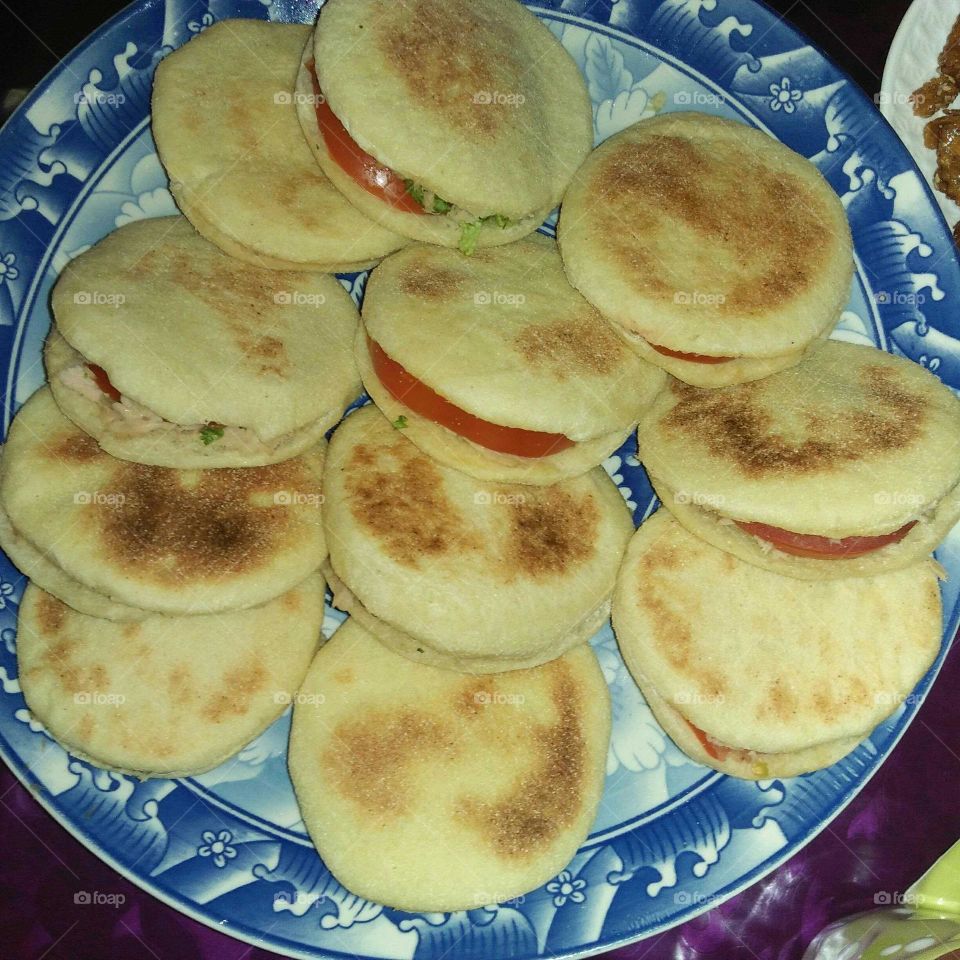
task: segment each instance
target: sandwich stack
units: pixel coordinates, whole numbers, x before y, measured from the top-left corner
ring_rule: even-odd
[[[45,359],[50,381],[17,414],[0,461],[0,543],[32,581],[21,608],[18,654],[27,704],[61,742],[95,763],[152,777],[208,769],[258,734],[294,699],[288,766],[306,828],[329,869],[353,892],[404,911],[457,911],[524,894],[561,870],[589,833],[601,799],[611,717],[608,689],[588,641],[611,614],[624,660],[665,731],[688,757],[738,777],[794,776],[845,756],[912,690],[938,653],[941,611],[934,549],[960,517],[960,401],[927,371],[874,349],[827,340],[849,295],[853,247],[842,205],[812,164],[763,134],[733,122],[686,112],[639,122],[590,152],[591,106],[583,80],[555,37],[515,0],[327,1],[314,28],[238,20],[216,24],[160,64],[153,93],[154,136],[182,215],[122,227],[71,263],[57,282]],[[621,494],[600,465],[632,433],[664,507],[635,531]],[[135,691],[106,724],[69,698],[74,691],[119,686]],[[366,287],[361,315],[331,272],[364,269],[378,262]],[[349,620],[321,648],[324,579]],[[534,231],[562,199],[558,243]],[[373,402],[347,412],[362,388]]]
[[[24,695],[31,709],[64,744],[92,761],[141,775],[177,775],[210,768],[259,734],[282,712],[304,677],[319,641],[325,584],[318,570],[328,554],[319,510],[326,431],[360,389],[351,350],[359,318],[352,301],[333,277],[316,273],[272,270],[235,261],[202,237],[181,217],[133,222],[69,263],[51,296],[54,321],[44,351],[50,383],[31,397],[14,418],[0,465],[0,544],[31,581],[22,607],[18,651]],[[116,707],[97,711],[93,694]],[[92,297],[88,291],[110,291],[110,297]]]

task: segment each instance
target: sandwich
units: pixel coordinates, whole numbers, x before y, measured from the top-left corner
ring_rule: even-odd
[[[297,88],[297,105],[304,134],[326,176],[360,211],[388,229],[414,239],[458,248],[467,255],[477,248],[508,243],[534,231],[557,203],[592,144],[592,107],[577,65],[547,28],[517,0],[478,0],[467,5],[451,0],[414,0],[400,5],[389,0],[329,0],[317,19],[312,48],[305,51]]]
[[[277,598],[253,609],[188,617],[155,615],[136,623],[115,623],[81,614],[33,584],[27,587],[19,610],[17,640],[18,679],[31,714],[68,751],[99,766],[144,778],[185,776],[211,769],[263,732],[291,702],[308,669],[320,639],[324,589],[322,578],[315,574]]]
[[[232,18],[214,24],[162,60],[156,71],[151,104],[152,129],[157,151],[170,179],[170,188],[179,208],[204,237],[229,255],[264,268],[342,272],[366,269],[407,240],[367,218],[343,197],[318,167],[300,129],[294,88],[303,49],[312,33],[308,26]]]
[[[585,645],[542,667],[476,678],[410,662],[385,648],[351,619],[319,651],[295,701],[288,757],[289,770],[305,826],[326,867],[353,894],[396,909],[415,912],[474,910],[527,893],[564,870],[588,834],[600,802],[610,733],[610,697],[595,654]]]
[[[697,762],[744,780],[789,777],[828,766],[847,754],[905,702],[937,657],[941,635],[941,603],[936,564],[928,558],[875,577],[820,581],[796,581],[745,563],[690,534],[664,509],[642,524],[629,545],[613,599],[613,625],[622,657],[661,726],[681,750]]]
[[[350,414],[333,435],[325,468],[323,520],[331,557],[324,568],[337,607],[347,612],[389,648],[416,661],[463,672],[493,673],[541,664],[588,640],[607,618],[616,572],[634,525],[620,492],[601,468],[546,488],[482,482],[430,460],[371,404]]]
[[[233,467],[271,464],[299,455],[320,441],[361,389],[351,350],[359,319],[353,301],[334,277],[325,274],[261,269],[230,257],[201,237],[183,217],[136,221],[119,229],[69,263],[53,288],[52,308],[56,323],[45,346],[45,362],[53,394],[62,411],[114,456],[141,463],[178,468]]]
[[[827,340],[812,348],[799,365],[762,380],[712,391],[674,382],[654,401],[638,429],[639,455],[661,500],[686,528],[715,546],[759,567],[802,579],[866,576],[910,565],[932,552],[960,518],[960,402],[951,390],[921,366],[868,346]]]
[[[686,382],[700,387],[718,387],[762,378],[800,362],[808,346],[831,331],[850,295],[853,264],[852,237],[841,201],[812,163],[764,133],[734,121],[693,113],[678,113],[638,122],[602,143],[579,170],[566,195],[557,231],[566,273],[581,293],[618,327],[640,356]]]
[[[138,619],[129,608],[174,615],[218,612],[256,606],[287,592],[317,570],[327,554],[320,514],[324,441],[300,457],[265,467],[181,471],[116,460],[62,414],[46,386],[28,400],[13,420],[0,462],[0,545],[40,587],[85,613],[127,620]]]
[[[357,336],[356,357],[365,389],[389,419],[403,425],[405,436],[439,462],[485,480],[547,485],[588,471],[618,449],[666,378],[662,371],[638,357],[599,314],[566,282],[555,242],[539,234],[505,248],[489,249],[468,259],[452,249],[413,245],[386,259],[371,276],[365,293],[362,327]]]

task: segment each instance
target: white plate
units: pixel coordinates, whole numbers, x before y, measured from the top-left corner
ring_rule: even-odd
[[[931,186],[936,168],[936,152],[924,146],[923,131],[929,119],[916,116],[909,101],[910,94],[937,73],[937,58],[956,19],[960,14],[960,0],[914,0],[903,19],[892,43],[885,65],[879,98],[880,111],[901,138]],[[953,227],[960,219],[960,206],[935,189],[935,196],[949,224]]]

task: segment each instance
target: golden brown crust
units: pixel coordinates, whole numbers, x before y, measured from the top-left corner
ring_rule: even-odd
[[[576,568],[588,562],[594,554],[601,514],[594,497],[588,496],[576,497],[568,491],[549,486],[525,491],[520,500],[510,503],[510,533],[506,548],[504,575],[508,580],[517,569],[530,578],[542,579],[554,576],[570,576]]]
[[[361,443],[351,451],[346,481],[350,510],[356,521],[381,544],[389,557],[406,566],[418,568],[428,559],[479,548],[479,540],[469,530],[465,517],[445,493],[442,475],[436,465],[413,445],[398,437],[394,443],[374,447]]]
[[[483,142],[500,129],[509,105],[493,102],[479,105],[473,97],[477,90],[518,89],[522,81],[516,61],[501,61],[495,65],[487,50],[500,45],[518,46],[515,32],[507,22],[495,21],[480,9],[469,6],[461,7],[457,21],[450,18],[448,6],[435,0],[416,0],[412,3],[392,4],[378,8],[379,45],[386,61],[402,79],[406,96],[432,110],[462,134]],[[468,44],[461,42],[464,36],[471,37]]]
[[[409,662],[386,649],[352,617],[317,655],[293,711],[289,753],[290,773],[308,832],[333,875],[360,896],[407,911],[462,910],[532,890],[564,868],[588,832],[600,798],[610,727],[609,696],[595,655],[586,644],[545,666],[478,678]],[[319,710],[311,705],[311,697],[322,692],[325,700]],[[354,677],[347,686],[337,680],[345,669]]]
[[[66,605],[48,593],[42,592],[38,601],[37,608],[38,621],[43,631],[50,634],[58,633],[63,624],[67,611]]]
[[[41,452],[50,459],[56,462],[83,464],[108,457],[93,437],[84,433],[73,432],[44,444]]]
[[[667,113],[633,124],[596,148],[574,177],[566,194],[557,227],[567,277],[607,318],[634,336],[669,350],[735,360],[710,368],[712,375],[701,378],[691,370],[692,381],[712,385],[742,382],[763,375],[745,362],[772,359],[776,368],[797,360],[805,347],[835,324],[848,297],[853,265],[851,236],[842,202],[814,165],[763,132],[736,122],[693,112]],[[683,370],[650,347],[645,357],[685,380]]]
[[[482,551],[484,544],[479,529],[471,529],[471,521],[449,496],[440,467],[398,433],[394,442],[375,445],[360,442],[350,452],[344,478],[351,515],[380,544],[388,556],[407,567],[419,568],[428,562],[467,551]],[[595,497],[554,487],[506,487],[495,494],[507,509],[507,528],[500,557],[492,558],[503,581],[512,581],[518,574],[537,580],[554,576],[568,576],[592,558],[602,518]],[[480,490],[481,502],[489,502],[493,495]]]
[[[689,533],[663,508],[641,526],[628,549],[614,595],[612,621],[623,658],[643,692],[651,690],[682,717],[725,747],[767,754],[790,754],[865,736],[908,696],[936,656],[940,637],[940,600],[934,564],[926,560],[900,571],[872,578],[851,578],[813,583],[797,581],[734,560],[731,570],[728,555]],[[684,561],[673,567],[678,552]]]
[[[398,282],[400,291],[408,296],[429,301],[440,301],[453,299],[468,278],[466,274],[460,271],[444,267],[432,268],[424,255],[410,261],[407,272],[402,275]]]
[[[806,428],[800,438],[787,436],[767,405],[762,402],[763,381],[756,381],[719,390],[706,390],[675,381],[669,386],[678,401],[663,422],[663,428],[686,436],[693,442],[705,445],[710,454],[732,464],[746,477],[755,478],[826,471],[836,464],[854,462],[874,454],[892,453],[915,445],[922,432],[925,420],[925,399],[897,381],[897,372],[884,365],[876,364],[862,368],[858,373],[865,403],[842,418],[827,416],[816,406],[801,410]]]
[[[268,564],[291,529],[295,518],[287,505],[275,501],[275,492],[283,487],[304,495],[320,496],[320,482],[300,459],[265,467],[227,468],[187,474],[142,464],[118,463],[111,484],[123,509],[103,510],[92,503],[88,521],[113,563],[126,567],[140,580],[173,585],[183,581],[215,581]]]
[[[716,151],[685,137],[662,135],[635,142],[625,141],[606,157],[594,176],[599,195],[598,210],[604,211],[597,229],[611,236],[620,235],[619,257],[631,282],[644,294],[674,295],[676,284],[666,284],[656,269],[645,269],[657,253],[651,235],[680,224],[727,259],[732,256],[743,269],[733,272],[722,268],[700,278],[702,289],[714,295],[718,315],[739,315],[763,312],[789,301],[805,289],[822,264],[826,249],[818,240],[828,216],[819,197],[795,177],[774,169],[742,150],[736,150],[737,174],[704,181],[700,171],[717,169]],[[628,231],[624,233],[624,210],[629,211]]]
[[[520,331],[512,342],[536,374],[544,371],[562,382],[581,369],[603,375],[614,371],[622,362],[623,339],[612,330],[595,310],[588,308],[582,317],[561,320],[550,324],[530,326]]]
[[[352,722],[339,724],[333,733],[332,742],[324,752],[323,762],[330,771],[333,784],[346,799],[374,815],[395,817],[409,813],[409,789],[405,782],[410,767],[428,755],[457,756],[458,750],[452,730],[429,714],[410,709],[398,714],[372,713]]]
[[[261,663],[254,661],[236,668],[225,674],[221,690],[217,697],[205,705],[200,715],[213,723],[218,723],[231,716],[243,716],[249,708],[252,697],[262,690],[267,679],[266,671]]]
[[[572,824],[587,774],[588,754],[582,722],[581,694],[566,662],[555,661],[542,668],[551,675],[551,694],[555,715],[552,723],[537,725],[529,735],[534,748],[530,767],[507,794],[491,802],[471,796],[462,796],[457,811],[458,819],[480,836],[481,840],[501,857],[531,859]]]

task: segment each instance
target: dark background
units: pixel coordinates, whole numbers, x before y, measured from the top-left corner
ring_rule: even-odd
[[[0,36],[3,48],[0,52],[0,91],[12,87],[30,87],[97,26],[125,5],[117,0],[0,0]],[[879,91],[883,62],[897,25],[909,5],[909,0],[768,0],[769,5],[817,42],[832,60],[848,71],[871,97]]]

